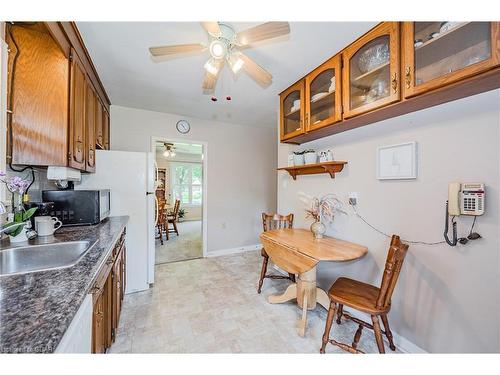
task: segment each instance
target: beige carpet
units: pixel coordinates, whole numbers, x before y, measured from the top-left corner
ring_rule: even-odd
[[[174,233],[169,233],[170,239],[166,240],[165,234],[163,237],[164,244],[162,246],[159,239],[156,240],[156,246],[155,263],[159,264],[199,258],[203,256],[202,243],[202,221],[186,221],[178,224],[179,237]]]

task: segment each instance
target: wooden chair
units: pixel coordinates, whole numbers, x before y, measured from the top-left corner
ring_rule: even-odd
[[[386,335],[392,352],[396,349],[390,329],[387,316],[391,306],[391,298],[396,285],[407,250],[409,246],[402,243],[398,235],[393,235],[385,264],[385,268],[380,288],[355,280],[343,277],[336,280],[329,291],[330,304],[320,353],[324,353],[328,342],[352,353],[362,353],[357,347],[364,327],[374,330],[377,345],[380,353],[385,353],[384,344],[382,334]],[[351,345],[341,343],[329,338],[332,322],[337,312],[337,323],[340,324],[342,316],[353,321],[359,325]],[[343,312],[344,305],[371,315],[372,325]],[[379,315],[383,323],[385,331],[380,330]]]
[[[266,231],[274,229],[279,229],[292,228],[294,215],[290,214],[285,216],[276,214],[270,214],[262,213],[263,230]],[[275,275],[271,275],[267,274],[267,268],[269,257],[264,248],[261,249],[261,254],[264,259],[263,260],[260,277],[258,288],[258,292],[260,295],[263,282],[265,278],[276,279],[288,279],[295,283],[295,275],[290,273],[289,272],[289,276]]]
[[[178,237],[179,233],[177,228],[178,212],[179,214],[180,204],[180,200],[176,199],[174,206],[174,208],[172,212],[166,214],[165,229],[166,237],[168,241],[169,239],[169,233],[176,233]],[[172,224],[173,228],[174,229],[170,229],[169,223],[170,224]]]
[[[158,218],[156,228],[158,231],[159,237],[155,237],[158,239],[159,238],[162,245],[164,244],[163,239],[163,233],[165,230],[166,214],[165,205],[165,201],[159,200],[158,201],[158,208],[157,206],[158,214],[157,212]]]

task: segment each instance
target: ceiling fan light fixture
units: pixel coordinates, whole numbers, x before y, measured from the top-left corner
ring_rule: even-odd
[[[170,156],[170,151],[166,150],[165,150],[163,154],[164,157],[167,158]]]
[[[213,40],[210,45],[209,48],[210,53],[214,59],[220,59],[224,57],[226,53],[227,49],[226,44],[220,40]]]
[[[210,59],[205,63],[204,67],[206,71],[214,76],[217,76],[219,69],[218,64],[215,63],[214,59]]]
[[[244,63],[243,59],[237,55],[230,55],[232,56],[228,59],[229,65],[234,74],[237,74],[240,70],[243,67]]]

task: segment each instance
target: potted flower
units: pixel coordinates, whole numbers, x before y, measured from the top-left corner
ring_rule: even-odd
[[[325,221],[330,224],[333,223],[334,217],[337,212],[340,213],[347,214],[343,209],[343,205],[341,201],[332,194],[325,195],[321,198],[311,197],[301,193],[302,197],[300,199],[311,208],[306,209],[306,218],[311,218],[315,221],[311,225],[310,229],[316,239],[321,239],[326,231],[326,227],[323,221]]]
[[[304,151],[295,151],[294,150],[293,155],[294,166],[299,166],[304,165]]]
[[[305,150],[304,153],[305,164],[315,164],[317,161],[317,154],[315,150],[309,149],[307,150]]]
[[[178,215],[178,222],[183,222],[184,220],[185,214],[188,212],[184,210],[186,209],[181,208],[180,210],[179,208]]]
[[[5,228],[4,232],[8,234],[11,242],[21,242],[29,240],[26,235],[26,226],[29,222],[28,220],[32,217],[36,210],[36,207],[25,210],[24,206],[22,203],[22,197],[30,184],[30,182],[17,176],[8,177],[5,173],[0,171],[0,181],[4,183],[12,195],[12,214],[13,220],[7,223],[3,227]]]

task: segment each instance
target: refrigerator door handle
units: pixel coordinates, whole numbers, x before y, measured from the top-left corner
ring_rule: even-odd
[[[159,213],[159,204],[158,199],[155,194],[155,227],[156,227],[158,223]],[[161,236],[161,233],[160,234]]]

